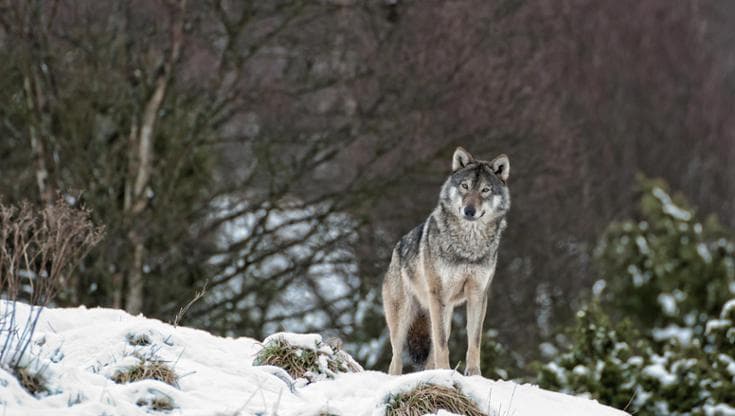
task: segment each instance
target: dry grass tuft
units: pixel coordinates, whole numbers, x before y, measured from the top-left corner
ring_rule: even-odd
[[[14,372],[19,382],[24,389],[35,396],[48,391],[46,385],[46,381],[40,374],[32,372],[26,368],[18,367]]]
[[[304,377],[307,372],[319,372],[318,354],[316,351],[294,347],[284,341],[280,340],[266,344],[262,350],[257,354],[254,365],[272,365],[282,368],[291,375],[294,379]]]
[[[149,401],[145,400],[139,400],[135,403],[140,407],[145,407],[151,410],[156,411],[161,411],[165,412],[170,411],[174,409],[174,405],[172,399],[168,397],[157,397]]]
[[[26,391],[35,396],[39,395],[39,394],[48,392],[47,383],[45,379],[39,374],[22,367],[15,368],[14,373],[20,384]]]
[[[321,350],[304,349],[292,345],[284,340],[279,339],[267,343],[257,355],[254,361],[254,365],[271,365],[283,368],[293,379],[305,378],[312,382],[322,377],[333,378],[336,373],[349,373],[363,370],[354,364],[347,354],[333,347],[334,354],[328,354]]]
[[[152,379],[161,381],[177,388],[178,376],[172,368],[165,361],[143,357],[136,355],[139,360],[138,364],[119,371],[114,374],[112,380],[119,384],[124,384],[138,381],[146,379]]]
[[[397,394],[390,398],[386,412],[386,416],[419,416],[436,412],[441,409],[454,413],[470,416],[486,416],[471,399],[456,388],[452,388],[436,385],[424,384],[409,392]]]

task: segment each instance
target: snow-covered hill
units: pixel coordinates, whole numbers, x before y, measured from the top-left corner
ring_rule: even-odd
[[[395,377],[373,371],[339,375],[333,380],[324,380],[290,389],[283,376],[272,368],[252,366],[253,359],[262,346],[258,341],[248,338],[221,338],[200,330],[179,327],[112,309],[48,309],[43,312],[32,345],[34,359],[29,362],[32,368],[41,368],[48,391],[37,398],[27,393],[10,373],[0,370],[0,415],[55,415],[124,416],[165,413],[155,410],[157,402],[164,401],[174,408],[167,413],[179,415],[347,415],[382,415],[387,397],[421,383],[457,385],[492,416],[591,416],[619,416],[625,413],[585,399],[543,390],[535,386],[463,376],[451,370],[435,370]],[[147,380],[126,384],[117,384],[112,379],[116,373],[136,362],[136,356],[154,357],[168,363],[179,377],[176,387],[159,381]],[[20,318],[28,313],[28,306],[20,304],[17,311]]]

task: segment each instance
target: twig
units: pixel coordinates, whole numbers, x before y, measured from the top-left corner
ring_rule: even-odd
[[[635,398],[637,394],[638,390],[636,388],[633,393],[631,397],[626,405],[622,410],[627,412],[627,410],[632,403]]]
[[[209,281],[207,281],[200,290],[196,292],[195,296],[185,305],[182,307],[176,315],[172,323],[173,326],[176,327],[178,326],[181,320],[186,313],[190,309],[192,305],[202,298],[203,298],[206,293]]]

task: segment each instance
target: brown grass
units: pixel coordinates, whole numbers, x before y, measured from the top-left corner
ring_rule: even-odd
[[[35,396],[48,391],[46,385],[46,381],[40,374],[32,372],[26,368],[19,367],[15,369],[14,373],[20,384],[26,391]]]
[[[137,365],[119,371],[113,375],[112,380],[119,384],[124,384],[138,381],[146,379],[152,379],[160,381],[175,387],[177,386],[178,376],[175,372],[166,362],[159,360],[142,357],[138,357],[140,360]]]
[[[173,403],[171,399],[167,397],[155,397],[152,401],[148,402],[149,401],[140,400],[135,404],[141,407],[147,407],[154,411],[170,411],[174,409]]]
[[[291,375],[294,379],[303,377],[308,372],[318,372],[319,368],[318,357],[318,353],[312,350],[297,348],[281,340],[268,343],[257,355],[253,365],[272,365],[282,368]]]
[[[395,395],[390,398],[386,414],[388,416],[420,416],[429,413],[434,413],[441,409],[454,413],[470,416],[486,416],[471,399],[456,388],[452,388],[435,385],[425,384],[419,386],[412,391]]]

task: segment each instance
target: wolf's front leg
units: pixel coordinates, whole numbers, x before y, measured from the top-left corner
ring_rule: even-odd
[[[432,341],[432,351],[434,360],[434,368],[441,369],[449,369],[449,359],[448,344],[449,330],[451,323],[451,307],[449,307],[442,302],[440,289],[436,288],[430,290],[429,308],[431,325]],[[447,315],[449,315],[449,323],[447,324]]]
[[[385,300],[384,304],[386,319],[388,324],[390,339],[392,350],[392,357],[389,369],[389,374],[394,375],[401,375],[403,366],[402,359],[402,352],[406,340],[409,323],[409,316],[407,304],[390,300]]]
[[[482,329],[487,307],[487,290],[483,291],[468,283],[465,287],[465,294],[467,298],[467,324],[468,346],[466,357],[466,362],[465,375],[480,375],[480,351],[482,335]]]

